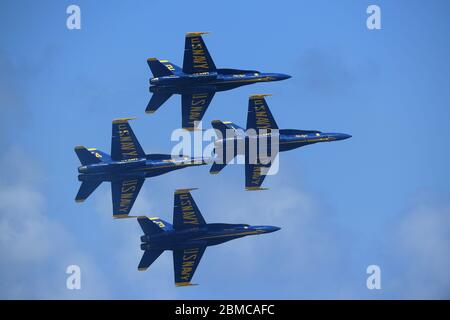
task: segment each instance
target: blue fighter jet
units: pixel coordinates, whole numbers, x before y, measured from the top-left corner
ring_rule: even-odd
[[[214,95],[218,91],[225,91],[249,84],[263,82],[284,80],[290,78],[289,75],[274,73],[263,73],[253,70],[245,70],[221,68],[216,67],[201,36],[204,32],[192,32],[186,34],[183,67],[182,69],[166,60],[159,60],[155,58],[149,58],[147,62],[154,77],[150,79],[150,90],[153,94],[146,108],[146,113],[153,113],[166,101],[174,94],[180,94],[182,107],[182,127],[187,130],[194,130],[196,127],[195,122],[201,121],[205,112],[212,100]]]
[[[141,237],[141,249],[145,251],[137,269],[144,272],[165,250],[173,250],[174,273],[176,286],[187,286],[192,285],[191,280],[201,259],[206,247],[223,243],[235,239],[250,235],[256,235],[268,233],[281,229],[273,226],[252,226],[244,224],[206,223],[190,193],[191,189],[181,189],[175,191],[174,198],[173,225],[158,218],[149,218],[145,216],[141,216],[137,218],[140,225],[144,233]]]
[[[112,132],[111,155],[94,148],[88,149],[82,146],[76,146],[75,151],[82,165],[78,169],[79,174],[78,179],[82,183],[75,199],[78,203],[84,201],[103,181],[107,181],[111,182],[112,193],[113,215],[116,218],[120,218],[127,217],[146,178],[160,175],[171,171],[188,167],[206,164],[202,159],[181,156],[173,158],[171,154],[145,154],[130,126],[127,119],[115,119],[112,124]]]
[[[273,160],[278,155],[278,151],[286,151],[313,144],[320,142],[328,142],[349,139],[351,135],[340,133],[324,133],[320,131],[314,130],[279,129],[267,104],[264,97],[271,95],[263,94],[250,96],[248,108],[247,127],[247,131],[231,122],[223,122],[219,120],[212,121],[212,125],[218,135],[219,139],[215,141],[215,153],[219,156],[213,164],[210,171],[211,174],[217,174],[239,154],[245,156],[245,186],[246,190],[264,190],[261,185],[273,162],[268,160]],[[262,138],[266,139],[266,151],[262,154],[267,157],[265,160],[258,154],[254,161],[249,161],[249,145],[253,144],[260,148],[259,142]],[[278,150],[271,150],[271,139],[278,139]],[[241,143],[244,147],[238,148]]]

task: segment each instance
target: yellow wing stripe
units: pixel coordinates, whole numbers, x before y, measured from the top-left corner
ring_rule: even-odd
[[[118,118],[113,120],[113,124],[116,124],[125,123],[130,120],[134,120],[137,118]]]
[[[272,96],[272,94],[255,94],[253,95],[252,95],[248,98],[251,99],[259,99],[263,98],[267,96]]]
[[[194,286],[198,284],[193,284],[189,282],[177,282],[174,284],[178,287],[185,286]]]
[[[195,37],[200,36],[204,34],[209,34],[209,32],[187,32],[186,35],[186,37]]]
[[[190,193],[188,192],[196,190],[199,188],[189,188],[187,189],[179,189],[175,190],[175,194],[181,194]]]

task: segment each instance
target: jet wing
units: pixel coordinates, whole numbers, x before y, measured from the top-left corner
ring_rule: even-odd
[[[112,131],[111,154],[111,158],[116,161],[128,160],[133,159],[141,158],[145,158],[145,154],[137,139],[132,130],[128,122],[129,119],[115,119],[112,124]]]
[[[144,178],[134,178],[132,179],[116,181],[111,182],[112,192],[113,216],[116,218],[126,217],[129,213],[134,203],[145,180]]]
[[[185,286],[194,285],[190,282],[201,259],[206,247],[202,246],[202,247],[183,249],[185,250],[173,250],[174,270],[175,282],[176,286]]]
[[[260,130],[261,129],[269,130],[274,129],[279,129],[268,106],[266,102],[264,97],[270,95],[259,94],[261,95],[254,95],[250,96],[249,100],[247,120],[247,130],[250,129]]]
[[[245,183],[246,190],[265,190],[265,188],[261,188],[261,186],[266,176],[266,174],[270,168],[270,163],[268,164],[248,164],[248,162],[245,166],[245,173],[246,185]]]
[[[185,47],[183,65],[183,72],[189,74],[207,72],[216,72],[216,67],[202,38],[202,34],[205,34],[205,32],[191,32],[186,34],[185,41]]]
[[[201,121],[205,113],[214,96],[215,92],[203,92],[205,93],[186,94],[182,94],[182,127],[187,130],[195,130],[195,121]]]
[[[178,230],[199,227],[206,224],[206,223],[202,215],[190,193],[190,191],[196,189],[180,189],[175,191],[174,196],[173,224],[173,229]]]

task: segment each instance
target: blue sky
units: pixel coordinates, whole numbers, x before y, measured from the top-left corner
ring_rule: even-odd
[[[0,6],[0,105],[4,121],[0,129],[2,147],[0,193],[0,298],[200,299],[204,298],[271,299],[359,299],[450,298],[450,249],[449,124],[450,22],[447,16],[450,6],[447,1],[278,1],[230,1],[212,4],[208,1],[139,1],[3,1]],[[272,93],[267,100],[280,127],[351,133],[351,139],[335,143],[316,145],[281,154],[279,174],[265,179],[266,192],[244,192],[244,167],[230,165],[218,176],[210,176],[207,167],[190,168],[147,180],[131,214],[155,215],[171,221],[174,189],[199,187],[193,195],[207,222],[222,222],[279,225],[283,230],[262,237],[249,237],[207,249],[194,277],[195,287],[174,288],[171,252],[164,253],[147,272],[138,273],[140,228],[135,220],[112,220],[110,187],[104,183],[84,204],[75,204],[78,160],[72,148],[79,144],[110,151],[111,119],[136,115],[132,126],[146,153],[169,153],[174,144],[169,135],[181,124],[180,97],[173,97],[153,115],[143,113],[149,98],[147,57],[158,57],[182,64],[185,31],[210,31],[204,38],[217,66],[286,73],[294,76],[287,81],[249,86],[216,95],[204,119],[204,128],[213,119],[229,120],[245,125],[248,95],[256,93]],[[67,290],[65,268],[72,263],[82,267],[82,290]],[[366,7],[372,3],[381,6],[382,30],[369,31],[366,27]],[[366,267],[372,264],[380,265],[382,290],[366,289]],[[81,30],[66,29],[66,7],[72,3],[81,7]]]

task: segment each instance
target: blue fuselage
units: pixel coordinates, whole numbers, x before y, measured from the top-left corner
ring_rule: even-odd
[[[193,93],[201,91],[223,91],[254,83],[284,80],[290,78],[289,75],[274,73],[261,73],[257,71],[249,71],[229,69],[218,69],[217,72],[208,72],[192,74],[182,74],[150,78],[150,91],[154,92],[163,91],[169,91],[180,94],[187,93]]]
[[[224,144],[229,148],[231,143],[233,146],[232,151],[235,155],[244,153],[249,154],[249,150],[259,150],[260,154],[265,151],[269,156],[274,148],[274,143],[276,143],[276,139],[278,139],[278,151],[280,152],[292,150],[304,146],[321,142],[328,142],[342,140],[352,137],[350,135],[341,133],[323,133],[319,131],[286,129],[282,129],[275,133],[269,133],[261,135],[252,135],[244,134],[216,141],[215,144],[217,148],[224,148]],[[262,140],[265,140],[266,149],[261,150]],[[239,140],[246,143],[239,146]],[[254,148],[250,149],[252,144],[254,144]],[[259,145],[258,149],[255,148]]]
[[[144,250],[156,249],[161,250],[173,250],[198,247],[207,246],[211,246],[223,243],[235,239],[250,235],[255,235],[273,232],[279,230],[280,228],[272,226],[251,226],[244,224],[233,224],[211,223],[199,228],[185,229],[179,231],[172,229],[168,231],[161,233],[146,235],[141,236],[141,249]]]
[[[122,180],[125,178],[145,178],[157,176],[171,171],[193,166],[197,166],[207,164],[203,159],[184,157],[174,160],[168,155],[160,159],[156,159],[152,158],[152,155],[148,155],[147,158],[127,160],[128,161],[115,161],[103,162],[79,167],[78,172],[80,173],[78,177],[79,181],[109,181]]]
[[[279,149],[281,152],[290,150],[307,145],[314,144],[320,142],[327,142],[343,140],[351,137],[350,135],[341,133],[326,133],[316,132],[306,133],[300,131],[296,133],[295,130],[280,130],[279,141]],[[290,133],[286,132],[288,131],[293,131]]]

